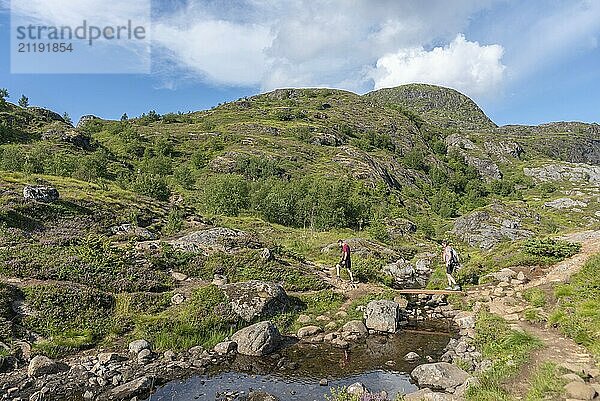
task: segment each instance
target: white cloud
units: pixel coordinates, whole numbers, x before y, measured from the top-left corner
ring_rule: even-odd
[[[211,2],[189,0],[184,7],[171,15],[159,16],[154,23],[153,40],[172,63],[196,72],[199,76],[212,82],[228,85],[254,85],[266,90],[286,86],[331,86],[362,92],[372,89],[373,83],[367,73],[381,56],[401,48],[417,47],[436,41],[448,42],[460,31],[468,26],[470,16],[498,0],[456,0],[450,8],[445,0],[432,0],[425,4],[421,2],[353,0],[350,6],[347,0],[299,0],[282,2],[274,0],[248,0],[235,3]]]
[[[219,20],[208,20],[199,22],[187,27],[182,28],[162,22],[155,25],[153,31],[154,42],[163,48],[167,57],[175,60],[181,66],[188,68],[209,81],[220,84],[229,85],[255,85],[263,79],[263,75],[267,72],[268,60],[264,50],[272,40],[270,30],[264,26],[235,24],[227,21]]]
[[[471,95],[484,95],[497,88],[502,81],[506,67],[502,64],[503,48],[499,45],[481,45],[476,42],[467,41],[463,34],[458,34],[449,45],[442,47],[436,47],[429,51],[421,47],[404,48],[379,58],[375,67],[370,74],[374,82],[375,89],[386,87],[391,87],[413,82],[428,83],[451,87]]]

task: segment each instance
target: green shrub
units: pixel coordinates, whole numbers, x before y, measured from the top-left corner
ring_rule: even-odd
[[[132,186],[134,191],[143,195],[164,201],[168,200],[171,194],[170,190],[164,178],[156,175],[139,172],[135,177]]]
[[[547,257],[554,258],[558,260],[561,260],[572,256],[579,252],[581,245],[576,243],[571,243],[566,241],[549,238],[544,239],[536,238],[532,238],[525,241],[523,245],[523,251],[531,255],[542,257]]]
[[[249,188],[248,184],[243,176],[232,174],[226,174],[211,177],[207,179],[202,189],[201,196],[201,207],[211,213],[232,216],[237,216],[239,213],[248,208],[249,204]]]

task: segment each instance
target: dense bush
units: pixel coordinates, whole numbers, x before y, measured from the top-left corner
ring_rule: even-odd
[[[549,238],[543,239],[537,238],[527,239],[523,245],[524,252],[534,256],[555,258],[561,260],[569,257],[579,252],[581,245],[576,243],[571,243],[566,241]]]
[[[243,176],[232,174],[212,176],[206,180],[201,191],[200,201],[200,206],[211,213],[235,216],[248,207],[250,197],[248,184]]]
[[[149,174],[140,172],[135,177],[132,183],[132,189],[140,194],[160,200],[168,200],[171,193],[165,179],[158,175]]]
[[[378,149],[393,151],[395,151],[395,145],[391,137],[388,133],[381,133],[373,131],[369,131],[358,138],[352,140],[350,143],[355,146],[365,151],[372,151]]]
[[[278,161],[264,157],[248,156],[237,159],[235,168],[238,173],[251,180],[255,181],[262,178],[275,177],[283,176],[284,170],[279,164]]]

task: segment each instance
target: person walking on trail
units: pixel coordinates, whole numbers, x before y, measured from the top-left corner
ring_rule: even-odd
[[[351,251],[349,246],[345,240],[338,240],[338,245],[341,249],[342,253],[340,262],[336,266],[336,274],[338,281],[340,278],[340,270],[342,266],[346,269],[349,275],[351,283],[354,283],[353,275],[351,271]]]
[[[446,274],[448,282],[448,287],[445,289],[452,290],[460,290],[460,287],[457,283],[452,274],[458,269],[460,263],[458,254],[454,248],[450,246],[449,242],[445,240],[442,243],[443,251],[442,256],[446,266]]]

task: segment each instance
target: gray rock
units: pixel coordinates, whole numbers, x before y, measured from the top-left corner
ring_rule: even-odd
[[[111,390],[107,399],[116,400],[128,400],[134,397],[138,396],[142,396],[150,390],[152,383],[152,378],[145,376],[143,376],[116,387]]]
[[[353,320],[346,323],[342,328],[340,333],[343,338],[347,339],[350,337],[357,339],[362,339],[368,337],[368,329],[362,321],[357,320]]]
[[[366,388],[362,383],[358,382],[356,382],[347,387],[346,392],[351,395],[360,397],[361,396],[366,393],[367,393],[367,389]]]
[[[412,362],[416,361],[420,359],[420,355],[415,352],[410,352],[406,354],[403,359],[407,361]]]
[[[47,186],[25,186],[23,190],[23,195],[25,200],[30,200],[38,202],[47,203],[52,203],[58,201],[60,196],[58,190],[55,188]]]
[[[367,328],[380,332],[394,333],[399,329],[400,314],[400,310],[399,306],[396,302],[387,300],[377,300],[368,302],[365,313],[365,324]]]
[[[171,298],[171,303],[174,305],[178,305],[184,302],[185,301],[185,297],[184,295],[180,293],[175,293]]]
[[[592,400],[596,395],[595,389],[591,386],[585,383],[578,381],[574,381],[569,383],[565,386],[565,391],[567,398],[579,400]]]
[[[263,321],[240,330],[232,335],[231,339],[237,343],[238,347],[238,353],[245,355],[256,356],[261,356],[269,354],[277,349],[281,341],[281,335],[275,326],[270,321]]]
[[[501,161],[505,163],[510,161],[508,157],[515,159],[519,159],[524,152],[524,150],[519,144],[515,142],[499,141],[487,141],[483,144],[485,149],[489,155],[494,156]]]
[[[302,314],[298,317],[297,321],[302,324],[304,324],[308,323],[312,320],[311,317],[305,314]]]
[[[313,137],[311,138],[310,142],[315,145],[327,146],[331,146],[333,147],[341,145],[343,141],[336,136],[332,134],[324,133],[315,133]]]
[[[467,311],[463,311],[459,313],[454,317],[454,321],[461,330],[464,329],[472,329],[475,327],[476,319],[475,315],[473,312]]]
[[[114,352],[107,352],[105,353],[99,353],[97,357],[100,364],[107,364],[115,362],[120,362],[125,360],[128,359]]]
[[[286,310],[290,302],[282,286],[278,284],[253,280],[245,282],[228,284],[222,287],[227,297],[232,310],[235,313],[243,319],[248,322],[260,317],[268,317]]]
[[[491,160],[486,158],[478,157],[471,155],[465,154],[463,156],[466,164],[476,169],[479,174],[485,181],[489,182],[502,179],[502,174],[497,164]]]
[[[535,234],[531,231],[519,228],[523,219],[536,217],[525,209],[515,208],[510,208],[503,204],[495,204],[485,210],[478,210],[471,212],[456,219],[451,233],[457,236],[472,246],[477,246],[482,249],[489,250],[503,240],[509,240],[513,241],[530,237]],[[502,224],[509,220],[512,221],[509,228],[506,224]]]
[[[226,276],[219,274],[215,274],[213,277],[212,284],[218,286],[216,287],[221,287],[227,284],[228,283],[228,279]]]
[[[416,381],[420,387],[427,387],[437,389],[448,390],[453,389],[463,384],[468,379],[471,377],[468,373],[456,366],[445,362],[439,362],[437,363],[426,364],[417,366],[411,373],[411,375]]]
[[[38,377],[46,375],[55,374],[64,371],[69,370],[69,366],[65,364],[54,361],[49,358],[44,356],[39,355],[32,358],[28,366],[27,373],[29,377]]]
[[[145,364],[149,362],[153,359],[154,356],[151,350],[147,348],[145,348],[140,351],[137,355],[137,359],[138,363]]]
[[[137,354],[143,350],[146,349],[151,349],[151,346],[149,342],[143,339],[139,339],[131,342],[128,347],[130,353]]]
[[[509,268],[504,268],[496,272],[495,272],[488,274],[483,277],[484,279],[489,280],[500,282],[508,282],[512,279],[516,277],[517,277],[518,273],[513,270]]]
[[[188,277],[186,274],[179,272],[173,271],[172,273],[171,271],[171,276],[177,281],[184,281],[188,279]]]
[[[132,237],[135,237],[144,240],[156,240],[156,235],[147,229],[130,223],[127,223],[116,226],[111,227],[110,230],[113,235]]]
[[[217,354],[224,355],[237,351],[237,343],[233,341],[225,341],[219,343],[215,345],[214,350]]]
[[[419,259],[414,267],[410,262],[400,258],[398,261],[386,265],[382,267],[382,272],[392,277],[395,287],[400,288],[422,288],[426,286],[432,273],[431,264],[431,259]]]
[[[300,328],[297,333],[297,337],[300,339],[311,337],[323,331],[320,327],[316,326],[306,326],[301,328]]]

